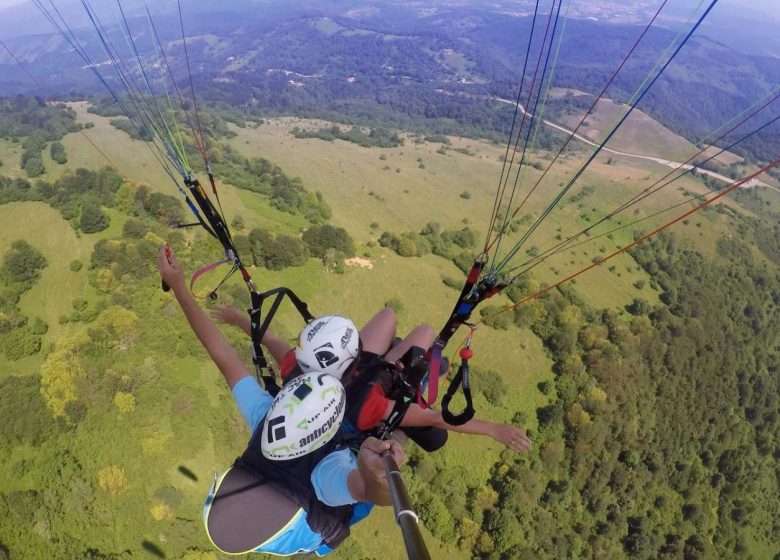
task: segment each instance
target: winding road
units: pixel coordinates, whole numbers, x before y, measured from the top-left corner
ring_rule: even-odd
[[[614,155],[653,162],[676,170],[681,169],[688,171],[696,167],[686,163],[681,163],[657,157],[621,151],[602,146],[601,151]],[[571,136],[584,143],[597,148],[599,145],[586,137],[576,133],[572,130],[549,120],[543,119],[542,121],[545,125]],[[699,167],[695,169],[697,173],[708,176],[728,184],[734,183],[735,179],[723,175],[716,172],[705,169]],[[747,189],[757,187],[765,187],[780,192],[780,188],[773,186],[754,178],[739,187]],[[516,105],[516,101],[495,97],[484,97],[484,98],[514,106]],[[533,118],[533,114],[527,113],[522,104],[517,104],[518,108],[523,114],[527,114]],[[447,95],[466,95],[464,94],[454,94],[443,90],[439,90],[440,93]]]

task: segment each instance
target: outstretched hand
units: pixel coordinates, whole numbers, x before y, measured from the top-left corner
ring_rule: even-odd
[[[163,282],[169,286],[176,294],[182,290],[186,289],[185,282],[184,273],[172,250],[169,245],[165,245],[160,248],[157,264]]]
[[[236,326],[241,327],[247,318],[247,313],[238,309],[234,306],[227,304],[223,304],[214,308],[211,312],[212,317],[219,322]]]
[[[530,452],[532,448],[532,444],[530,440],[523,430],[510,424],[494,424],[490,434],[495,440],[505,445],[512,450],[525,453]]]

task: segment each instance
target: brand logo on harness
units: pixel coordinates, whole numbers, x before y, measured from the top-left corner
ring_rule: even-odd
[[[286,431],[284,426],[285,418],[284,416],[278,416],[268,421],[267,426],[267,438],[269,443],[286,438]]]
[[[318,321],[315,325],[311,327],[307,334],[307,342],[311,342],[316,335],[327,323],[323,321]]]
[[[341,397],[335,407],[334,411],[322,425],[316,428],[304,438],[299,440],[299,447],[303,447],[315,442],[319,439],[327,436],[334,430],[338,428],[339,424],[338,422],[345,405],[346,397],[344,393],[341,393]]]
[[[332,365],[338,362],[339,360],[338,356],[334,352],[332,343],[327,343],[314,350],[314,355],[318,362],[320,367],[324,368]]]
[[[342,336],[341,341],[341,348],[344,349],[346,348],[352,337],[354,332],[353,328],[349,327],[348,329],[347,327],[345,334]]]

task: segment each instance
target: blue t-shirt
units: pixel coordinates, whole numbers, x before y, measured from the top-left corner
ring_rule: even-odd
[[[348,474],[357,467],[356,457],[348,448],[329,454],[318,463],[311,475],[311,481],[317,497],[323,503],[330,506],[337,506],[355,504],[356,500],[350,494],[347,483]],[[291,523],[286,532],[254,551],[259,552],[288,555],[292,554],[315,552],[319,555],[327,554],[330,550],[322,541],[321,536],[310,529],[305,516],[300,516]],[[267,414],[273,402],[273,397],[259,385],[254,377],[248,376],[243,378],[233,387],[232,392],[240,411],[253,433]],[[368,504],[358,503],[349,524],[354,524],[367,516],[372,506]]]

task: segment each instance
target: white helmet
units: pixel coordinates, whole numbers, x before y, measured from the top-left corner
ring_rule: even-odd
[[[269,459],[279,461],[297,458],[312,452],[329,442],[337,433],[344,417],[346,397],[342,384],[331,375],[315,372],[310,372],[291,379],[276,396],[262,426],[261,449],[264,456]]]
[[[359,356],[359,339],[357,327],[348,319],[340,316],[324,316],[310,322],[301,333],[295,353],[298,364],[304,372],[316,371],[330,374],[339,380]]]

